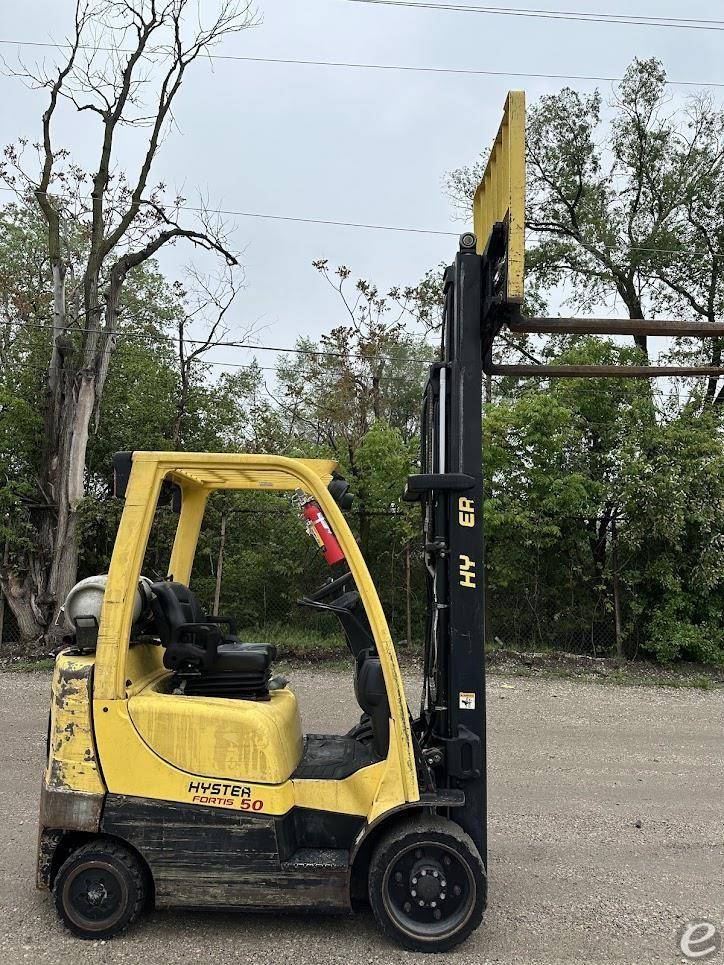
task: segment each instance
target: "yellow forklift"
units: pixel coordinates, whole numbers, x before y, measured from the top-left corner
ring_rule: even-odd
[[[161,452],[120,453],[115,460],[115,490],[125,503],[108,574],[79,584],[65,605],[72,633],[54,669],[47,758],[41,793],[37,885],[52,890],[60,917],[76,936],[98,939],[117,935],[150,906],[346,911],[367,900],[382,931],[407,949],[438,952],[457,946],[481,923],[487,898],[486,790],[481,405],[483,370],[528,375],[492,363],[493,340],[503,326],[516,331],[654,331],[655,323],[522,319],[524,198],[524,94],[512,92],[475,203],[475,233],[463,234],[454,262],[446,272],[441,360],[431,367],[423,402],[421,472],[408,480],[404,498],[420,503],[428,589],[422,708],[416,717],[410,712],[388,626],[373,581],[342,511],[350,506],[346,487],[333,462],[268,455]],[[239,638],[234,619],[205,614],[191,589],[194,555],[209,495],[221,489],[297,493],[303,515],[333,569],[329,580],[300,603],[339,618],[350,653],[350,682],[362,713],[359,725],[345,735],[303,735],[294,687],[274,673],[275,647]],[[170,488],[181,502],[167,579],[151,583],[141,572],[154,514]],[[644,372],[541,366],[533,374],[544,376],[657,375],[655,367]],[[693,332],[683,322],[664,333]]]

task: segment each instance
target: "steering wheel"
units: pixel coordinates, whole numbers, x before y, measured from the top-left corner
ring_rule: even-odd
[[[346,583],[353,579],[351,572],[347,572],[339,577],[326,583],[313,593],[303,599],[315,603],[320,603],[337,594],[337,592],[343,589]]]
[[[365,612],[360,612],[360,594],[354,586],[354,577],[348,572],[326,583],[315,592],[297,601],[299,605],[313,609],[334,613],[341,622],[348,648],[355,658],[364,649],[374,648],[374,641]],[[345,587],[351,583],[354,589],[344,591]]]

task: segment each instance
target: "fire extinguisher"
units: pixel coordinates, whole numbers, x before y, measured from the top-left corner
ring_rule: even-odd
[[[345,559],[344,553],[321,510],[316,501],[311,498],[301,504],[302,517],[306,522],[307,530],[321,548],[327,563],[331,566]]]

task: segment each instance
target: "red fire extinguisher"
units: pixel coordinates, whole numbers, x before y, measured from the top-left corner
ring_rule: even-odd
[[[344,553],[321,510],[316,501],[309,499],[301,507],[302,515],[306,522],[307,529],[322,550],[327,563],[331,566],[345,559]]]

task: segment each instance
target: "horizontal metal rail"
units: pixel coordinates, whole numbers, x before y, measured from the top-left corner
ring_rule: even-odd
[[[724,366],[674,366],[594,365],[501,364],[486,367],[487,374],[518,377],[533,377],[542,379],[559,378],[601,378],[605,377],[624,378],[650,378],[684,376],[693,376],[706,378],[724,376]]]
[[[724,337],[724,323],[710,323],[695,321],[668,319],[637,319],[530,317],[509,324],[508,328],[512,334],[580,334],[603,335],[632,335],[710,337]]]

